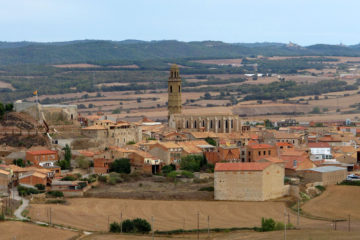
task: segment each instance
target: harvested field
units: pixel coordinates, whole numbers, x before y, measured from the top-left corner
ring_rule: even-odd
[[[78,233],[70,231],[63,230],[47,227],[38,226],[34,224],[28,223],[19,222],[11,221],[7,221],[3,222],[0,222],[0,240],[14,240],[12,239],[20,240],[38,240],[42,239],[61,240],[67,240],[72,238],[78,235]]]
[[[138,69],[139,67],[138,65],[132,64],[130,65],[122,65],[110,66],[110,68],[121,69],[125,68],[130,69]]]
[[[293,240],[312,240],[310,239],[319,240],[360,240],[360,232],[346,232],[342,231],[322,230],[292,230],[287,232],[287,238]],[[250,240],[276,240],[283,239],[284,235],[284,231],[264,232],[242,231],[227,233],[211,233],[209,239],[207,234],[200,234],[200,239],[215,240]],[[82,238],[85,240],[133,240],[137,239],[142,240],[150,240],[153,238],[149,236],[131,236],[115,234],[97,234]],[[188,234],[184,235],[180,234],[181,235],[165,236],[156,236],[156,240],[181,239],[197,239],[197,234]]]
[[[360,221],[360,205],[356,203],[360,197],[360,187],[356,186],[347,186],[335,185],[333,186],[329,186],[325,192],[320,196],[304,204],[302,208],[305,212],[310,213],[315,216],[319,216],[334,219],[334,218],[343,219],[347,219],[350,213],[352,219]]]
[[[277,104],[271,103],[269,104],[248,105],[244,105],[240,104],[233,108],[233,112],[236,114],[243,115],[251,116],[260,115],[266,115],[267,113],[272,114],[279,113],[279,114],[287,112],[308,112],[312,110],[313,106],[296,104]]]
[[[154,218],[154,230],[169,230],[182,228],[189,229],[197,229],[197,212],[200,212],[200,228],[206,228],[207,224],[207,217],[210,216],[212,227],[252,227],[260,225],[262,217],[270,217],[279,221],[283,221],[284,217],[285,202],[237,202],[215,201],[166,201],[144,200],[105,199],[91,198],[74,198],[68,200],[69,205],[41,204],[35,204],[30,206],[30,216],[32,220],[48,221],[47,210],[50,206],[52,209],[52,222],[75,227],[80,229],[106,231],[108,228],[108,223],[114,221],[119,221],[121,212],[124,219],[137,217],[144,218],[150,221],[152,215]],[[320,221],[301,218],[301,227],[326,228],[329,224]],[[290,221],[296,223],[296,215],[290,212]]]

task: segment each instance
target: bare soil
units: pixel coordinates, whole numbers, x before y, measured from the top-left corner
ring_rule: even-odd
[[[326,191],[318,197],[315,198],[304,204],[303,208],[302,206],[303,211],[310,213],[315,216],[317,216],[335,219],[347,219],[349,215],[355,220],[360,221],[360,206],[357,202],[360,197],[360,187],[356,186],[349,186],[336,185],[327,187]]]
[[[70,231],[62,230],[48,227],[44,227],[29,223],[25,223],[16,221],[6,221],[4,222],[0,222],[0,239],[3,240],[38,240],[42,239],[63,240],[68,240],[78,235],[78,233]]]
[[[67,200],[69,205],[43,204],[34,204],[30,206],[30,211],[29,215],[33,220],[48,221],[48,208],[51,207],[52,211],[52,222],[87,230],[107,231],[109,222],[120,221],[120,214],[122,213],[123,219],[143,218],[151,222],[151,217],[154,216],[154,230],[197,229],[197,214],[199,212],[200,228],[206,228],[208,216],[210,217],[210,223],[212,228],[249,227],[260,226],[262,217],[272,218],[278,221],[284,221],[285,202],[244,202],[212,201],[172,201],[150,200],[110,199],[89,198],[73,198]],[[321,221],[307,219],[300,217],[300,226],[303,228],[329,228],[329,223]],[[296,224],[296,215],[289,211],[289,218],[292,223]]]

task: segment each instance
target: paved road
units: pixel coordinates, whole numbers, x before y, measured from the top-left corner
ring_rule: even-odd
[[[14,214],[16,217],[17,218],[21,220],[27,220],[28,218],[22,216],[21,213],[27,208],[29,204],[29,200],[26,199],[19,196],[18,192],[16,188],[13,188],[11,191],[11,193],[14,199],[20,201],[22,201],[22,206],[21,204],[17,210],[15,210]]]

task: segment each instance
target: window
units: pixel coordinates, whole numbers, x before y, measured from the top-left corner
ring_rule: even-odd
[[[205,120],[203,120],[202,127],[205,127]]]
[[[293,163],[293,167],[296,167],[297,165],[297,160],[294,160]]]
[[[233,120],[231,120],[231,128],[235,128],[233,126]]]
[[[227,130],[228,128],[228,120],[225,120],[225,125],[227,126],[225,126]]]
[[[266,151],[263,151],[263,155],[266,155]]]
[[[170,93],[172,93],[172,86],[170,86]]]
[[[242,150],[241,155],[245,155],[245,151],[243,151]]]
[[[186,120],[186,128],[189,128],[189,122],[190,121]]]
[[[221,128],[221,121],[219,119],[218,124],[218,128]]]
[[[258,151],[258,155],[261,156],[261,151]]]
[[[271,150],[268,150],[268,155],[271,155]]]
[[[181,91],[181,87],[179,85],[178,89],[179,93]]]
[[[197,121],[195,119],[194,124],[194,128],[197,128]]]
[[[250,150],[248,153],[249,157],[251,154]]]
[[[213,120],[211,120],[210,123],[210,127],[212,130],[213,126]]]

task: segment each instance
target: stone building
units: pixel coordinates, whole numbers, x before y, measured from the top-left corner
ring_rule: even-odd
[[[333,166],[324,166],[320,167],[317,167],[300,171],[299,170],[299,174],[303,179],[304,183],[316,183],[314,182],[322,183],[323,186],[332,185],[334,185],[340,183],[345,180],[346,180],[347,176],[347,169],[345,168]]]
[[[239,116],[227,113],[224,114],[220,113],[218,114],[210,113],[188,114],[171,114],[169,120],[169,127],[179,130],[202,131],[220,133],[226,133],[237,132],[241,129]]]
[[[213,132],[220,133],[228,133],[240,131],[241,129],[239,117],[235,115],[227,113],[226,114],[220,113],[211,114],[207,113],[191,114],[187,114],[182,112],[181,85],[181,78],[179,74],[179,69],[177,65],[173,64],[170,70],[170,74],[168,82],[168,113],[169,127],[178,130],[203,131]]]
[[[120,122],[116,123],[109,120],[100,120],[95,122],[95,125],[83,128],[82,129],[82,134],[87,137],[92,138],[95,142],[101,146],[123,146],[130,142],[137,142],[141,141],[142,137],[142,132],[141,127],[135,124],[130,123],[126,122]]]
[[[182,108],[181,97],[181,79],[179,73],[179,69],[177,65],[175,64],[174,63],[171,67],[170,71],[170,75],[168,79],[168,116],[170,117],[171,114],[174,114],[181,113]]]
[[[283,165],[270,162],[251,162],[249,163],[217,163],[215,167],[214,180],[214,196],[215,200],[230,200],[253,201],[265,201],[265,200],[278,198],[284,196],[286,191],[284,185],[284,169]]]

